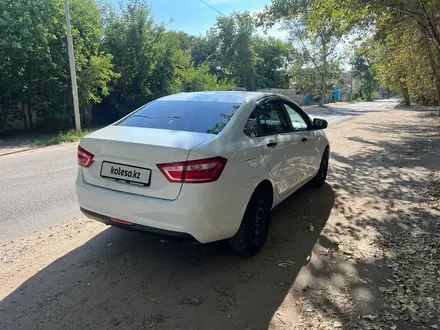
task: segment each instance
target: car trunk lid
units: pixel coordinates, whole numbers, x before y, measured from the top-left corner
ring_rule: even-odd
[[[91,166],[83,169],[84,180],[90,184],[109,189],[151,197],[172,200],[176,199],[180,192],[182,183],[169,182],[162,172],[158,169],[157,164],[186,161],[190,150],[215,136],[212,134],[180,131],[110,125],[83,138],[80,143],[81,147],[94,155]]]

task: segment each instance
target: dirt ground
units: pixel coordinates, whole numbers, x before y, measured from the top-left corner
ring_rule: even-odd
[[[274,210],[270,237],[263,251],[252,259],[244,259],[232,254],[224,243],[205,245],[189,245],[160,241],[145,235],[112,228],[84,219],[79,219],[0,246],[0,329],[307,329],[440,329],[440,120],[429,112],[402,110],[374,111],[330,127],[327,132],[332,144],[332,152],[328,184],[320,189],[303,188]]]

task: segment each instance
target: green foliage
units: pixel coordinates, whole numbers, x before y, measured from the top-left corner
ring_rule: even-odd
[[[378,75],[382,87],[386,87],[395,92],[400,92],[405,99],[405,103],[432,104],[437,97],[434,75],[430,62],[430,58],[426,50],[426,42],[421,35],[420,30],[415,29],[408,22],[387,27],[386,37],[374,40],[372,43],[372,54],[374,57],[374,68]]]
[[[113,71],[113,55],[101,52],[100,54],[92,55],[78,80],[79,87],[81,91],[79,101],[80,105],[85,106],[89,103],[100,103],[103,97],[108,96],[110,91],[109,83],[121,76]]]
[[[352,68],[352,72],[353,76],[360,79],[360,86],[357,91],[357,95],[360,99],[370,101],[374,100],[374,92],[378,86],[370,55],[369,50],[364,47],[367,45],[363,45],[363,47],[358,48],[355,52],[351,60]]]
[[[0,119],[24,119],[28,128],[36,127],[35,117],[41,122],[54,117],[71,119],[73,112],[71,96],[69,68],[66,41],[66,32],[63,0],[35,0],[23,1],[5,0],[0,3],[0,59],[0,69],[2,73],[0,92],[0,108],[2,112]],[[76,67],[78,77],[80,105],[84,108],[93,102],[99,102],[108,92],[108,82],[116,77],[112,69],[111,56],[99,50],[102,37],[102,17],[94,0],[70,0],[71,9],[72,33],[74,39]]]
[[[440,99],[440,2],[427,0],[416,1],[410,0],[345,0],[340,2],[346,8],[354,10],[365,7],[356,14],[364,24],[359,24],[359,27],[366,27],[365,21],[369,21],[374,28],[374,38],[371,44],[374,51],[373,67],[378,74],[381,85],[401,94],[406,105],[412,102],[426,104],[439,103]]]
[[[92,130],[83,130],[80,135],[73,129],[64,132],[60,131],[58,134],[54,135],[43,136],[35,138],[30,144],[31,146],[38,147],[65,143],[76,142],[82,137],[94,131]]]
[[[213,29],[212,33],[217,40],[217,58],[221,68],[226,75],[237,77],[240,85],[248,90],[255,90],[256,86],[256,77],[255,66],[258,59],[253,47],[252,38],[255,32],[255,26],[251,15],[247,12],[241,14],[235,13],[228,17],[219,17],[216,24]]]
[[[286,71],[293,51],[290,44],[274,38],[264,38],[257,35],[254,18],[247,12],[241,14],[235,13],[228,17],[220,17],[214,26],[208,33],[206,37],[193,37],[191,53],[196,68],[206,62],[209,66],[209,72],[221,78],[233,78],[238,86],[251,90],[266,88],[281,88],[288,87]]]
[[[306,40],[315,45],[325,34],[338,38],[353,33],[361,33],[366,31],[375,36],[373,42],[374,56],[373,67],[379,76],[379,80],[383,87],[388,87],[395,91],[399,90],[406,102],[432,103],[440,101],[440,1],[423,0],[419,1],[406,0],[272,0],[272,4],[266,8],[259,16],[259,24],[269,26],[280,20],[303,24],[305,33],[297,34],[302,40]],[[366,69],[362,57],[358,56],[358,69],[362,72],[361,77],[364,87],[362,93],[367,99],[371,97],[374,81],[368,77],[368,72],[372,73],[371,62]]]
[[[107,103],[112,104],[119,108],[130,110],[135,108],[153,99],[155,92],[152,88],[152,75],[159,61],[159,56],[160,52],[165,53],[162,46],[159,41],[164,30],[159,27],[155,26],[151,11],[146,2],[136,1],[131,1],[126,6],[122,5],[119,10],[110,7],[106,14],[103,46],[104,50],[110,53],[115,57],[113,61],[115,71],[120,74],[120,77],[115,83]]]
[[[287,70],[292,59],[294,52],[291,45],[278,39],[272,37],[264,38],[257,36],[252,39],[257,59],[255,66],[256,78],[257,76],[256,86],[258,89],[267,88],[289,88]]]
[[[184,88],[186,92],[204,91],[225,91],[232,90],[235,86],[234,81],[226,78],[220,80],[214,75],[209,72],[209,67],[208,63],[204,63],[198,68],[192,67],[188,70],[186,75],[184,84]]]
[[[218,49],[219,40],[211,29],[206,36],[193,37],[191,40],[191,45],[190,49],[192,58],[194,62],[194,66],[198,67],[205,63],[209,64],[211,74],[212,73],[216,73],[219,66],[217,49]]]
[[[305,54],[298,54],[289,70],[289,75],[292,88],[295,90],[297,94],[307,94],[311,95],[312,99],[320,99],[322,96],[322,85],[321,83],[322,79],[321,74],[317,68],[312,66],[308,65],[308,61],[304,61]],[[329,63],[328,64],[327,68],[325,94],[332,92],[337,87],[341,74],[340,65],[338,61],[334,61]]]
[[[334,1],[314,0],[273,0],[271,6],[266,8],[259,16],[260,24],[267,26],[272,26],[275,22],[280,21],[284,22],[284,26],[289,30],[290,34],[289,38],[291,42],[298,45],[303,50],[302,60],[305,64],[294,69],[295,73],[301,73],[301,70],[307,76],[316,78],[315,82],[320,84],[320,105],[323,105],[325,96],[332,83],[327,77],[333,74],[329,71],[330,67],[330,63],[336,63],[338,59],[337,47],[343,37],[347,35],[354,24],[350,21],[341,21],[330,4]],[[313,86],[313,91],[317,90],[317,86]],[[300,76],[294,80],[301,80]]]
[[[80,110],[82,117],[92,108],[101,118],[114,119],[158,97],[182,91],[231,90],[238,86],[251,90],[262,88],[288,88],[288,70],[295,50],[290,44],[273,38],[264,38],[257,34],[254,17],[249,13],[234,13],[228,17],[219,17],[206,36],[193,37],[179,31],[167,31],[164,25],[155,23],[150,8],[145,0],[130,0],[122,3],[116,9],[110,2],[99,7],[96,0],[69,0],[77,77]],[[69,127],[73,126],[73,110],[69,64],[67,50],[65,17],[63,0],[2,0],[0,7],[0,128],[8,121],[16,119],[23,120],[27,128]]]
[[[154,98],[179,92],[184,82],[188,70],[192,67],[191,58],[188,52],[186,52],[180,48],[180,39],[178,35],[171,33],[162,32],[156,46],[158,51],[157,58],[160,59],[153,70],[151,78],[151,85]]]
[[[307,21],[308,28],[314,33],[330,28],[333,34],[337,31],[343,34],[351,32],[352,28],[356,25],[361,25],[365,28],[367,20],[363,19],[368,11],[366,6],[361,3],[365,0],[272,0],[271,6],[265,6],[265,10],[260,13],[258,19],[259,25],[269,27],[281,20],[288,21],[292,21],[299,18]]]
[[[113,55],[115,70],[120,74],[120,78],[115,82],[113,89],[106,101],[110,108],[124,112],[130,111],[158,97],[179,92],[183,89],[190,90],[210,90],[231,89],[234,85],[232,81],[217,77],[209,73],[209,67],[203,64],[208,58],[212,48],[206,47],[211,43],[209,38],[191,37],[182,32],[166,31],[163,26],[155,24],[149,6],[143,1],[131,1],[126,6],[122,5],[119,11],[110,8],[106,16],[106,24],[104,44],[104,49]]]

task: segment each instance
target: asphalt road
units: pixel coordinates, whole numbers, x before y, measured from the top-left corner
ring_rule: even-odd
[[[76,156],[76,144],[50,147],[0,156],[0,227],[0,243],[26,235],[42,228],[46,228],[72,219],[81,215],[76,202],[74,183],[77,171]]]
[[[82,216],[77,206],[74,185],[77,170],[76,159],[76,144],[57,146],[6,154],[0,157],[0,227],[0,243],[25,236],[35,231],[62,223]],[[330,108],[322,110],[316,109],[309,111],[310,117],[318,117],[326,119],[330,124],[356,117],[368,112],[381,111],[397,104],[394,100],[367,102],[344,105],[337,108]]]
[[[367,113],[372,112],[381,111],[392,108],[398,104],[398,100],[392,99],[386,100],[380,100],[373,102],[362,102],[350,104],[345,104],[338,107],[333,106],[325,109],[315,109],[308,111],[309,117],[317,117],[322,118],[327,120],[329,124],[335,123],[350,119],[361,115]]]

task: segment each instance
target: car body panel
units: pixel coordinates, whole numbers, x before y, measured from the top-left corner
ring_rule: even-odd
[[[89,135],[81,140],[82,147],[95,155],[92,165],[88,168],[84,168],[84,180],[89,184],[110,189],[151,197],[173,200],[177,198],[181,188],[181,184],[169,183],[155,164],[186,161],[190,150],[194,147],[216,136],[210,134],[142,128],[115,126],[111,125]],[[151,169],[150,185],[146,187],[134,185],[129,185],[123,182],[110,180],[101,177],[101,169],[103,161],[131,166]]]
[[[234,103],[241,101],[241,105],[223,129],[217,134],[198,133],[118,126],[112,125],[83,138],[80,143],[83,148],[95,155],[94,162],[90,168],[79,168],[76,186],[79,205],[87,210],[149,227],[190,234],[200,242],[204,243],[232,237],[238,230],[247,205],[257,186],[266,180],[272,184],[273,208],[316,175],[325,149],[329,144],[324,132],[320,130],[312,130],[260,137],[250,137],[245,134],[243,129],[250,115],[262,99],[283,99],[276,94],[243,92],[205,93],[185,93],[165,97],[166,100],[179,100],[227,102],[232,99]],[[155,165],[162,163],[218,157],[226,158],[227,162],[219,179],[215,182],[194,184],[190,183],[170,183]],[[126,163],[130,165],[152,168],[151,187],[138,187],[118,182],[106,180],[99,177],[100,163],[105,160]],[[275,149],[268,148],[267,143],[275,138],[279,144]],[[306,136],[307,142],[301,141]]]
[[[76,192],[79,204],[83,209],[114,218],[164,230],[191,234],[198,242],[205,243],[225,239],[232,236],[237,232],[240,225],[240,221],[250,196],[252,193],[251,188],[232,183],[227,181],[198,184],[184,184],[177,200],[170,200],[148,197],[104,188],[88,184],[83,178],[83,169],[79,168],[76,183]]]
[[[295,147],[295,142],[289,133],[280,134],[262,137],[260,139],[263,149],[263,153],[265,161],[274,179],[278,193],[282,199],[292,188],[292,177],[298,172],[296,168],[289,168],[293,160],[291,156],[291,149]],[[270,143],[276,143],[274,147],[269,147]]]

